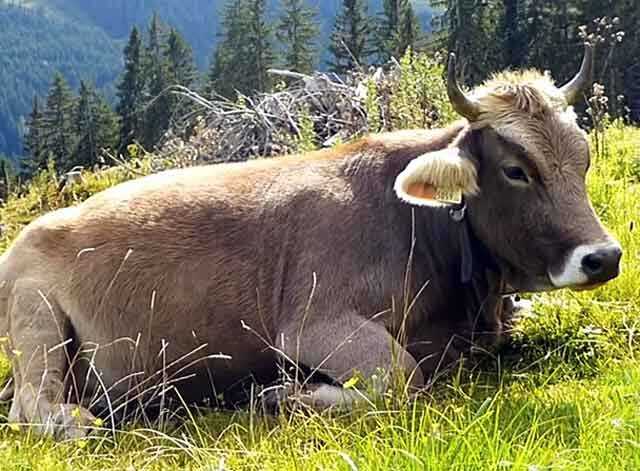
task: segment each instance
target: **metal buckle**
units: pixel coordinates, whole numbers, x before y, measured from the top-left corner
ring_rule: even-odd
[[[464,219],[466,212],[466,203],[464,203],[460,206],[455,208],[450,208],[449,213],[450,217],[456,222],[460,222]]]

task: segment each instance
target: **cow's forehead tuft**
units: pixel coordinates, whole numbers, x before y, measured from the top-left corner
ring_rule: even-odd
[[[522,146],[543,165],[555,156],[560,159],[575,152],[565,152],[557,148],[574,145],[584,139],[584,133],[577,124],[577,116],[572,106],[568,105],[562,92],[557,88],[549,74],[532,69],[521,71],[507,71],[495,75],[472,91],[471,95],[481,108],[479,119],[470,124],[475,129],[490,127],[505,138]]]
[[[495,75],[484,83],[473,90],[470,95],[478,105],[480,109],[480,115],[474,124],[476,128],[496,125],[501,126],[507,123],[534,117],[544,119],[545,116],[566,112],[568,105],[562,92],[557,88],[549,75],[535,70],[525,70],[521,71],[503,72]]]

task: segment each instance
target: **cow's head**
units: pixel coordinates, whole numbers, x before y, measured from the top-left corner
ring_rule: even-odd
[[[509,284],[518,290],[533,291],[566,287],[591,288],[618,276],[621,247],[605,230],[594,212],[587,195],[585,180],[590,161],[587,135],[578,127],[572,106],[590,82],[593,50],[587,45],[582,67],[576,77],[563,87],[556,87],[549,76],[535,71],[501,73],[466,95],[458,86],[455,76],[455,56],[450,57],[448,72],[448,93],[455,110],[466,118],[469,124],[453,145],[443,150],[423,155],[412,161],[396,180],[396,192],[405,200],[416,205],[435,205],[452,194],[463,193],[468,207],[467,216],[476,236],[497,260]]]

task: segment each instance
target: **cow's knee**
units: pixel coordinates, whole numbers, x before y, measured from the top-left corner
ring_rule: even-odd
[[[410,390],[418,390],[424,388],[425,383],[425,379],[422,371],[417,362],[411,356],[411,363],[407,369],[407,384]]]
[[[391,386],[401,385],[397,381],[400,377],[403,381],[402,388],[408,385],[411,390],[422,388],[424,384],[424,377],[414,357],[398,342],[393,338],[382,324],[352,314],[327,320],[321,323],[313,324],[301,330],[298,326],[290,326],[280,338],[282,343],[279,347],[288,359],[329,377],[337,383],[345,384],[353,378],[358,377],[358,387],[370,394],[376,395],[387,392]],[[324,387],[323,393],[330,390]]]

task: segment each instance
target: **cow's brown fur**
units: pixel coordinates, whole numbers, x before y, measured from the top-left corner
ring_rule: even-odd
[[[106,387],[113,402],[146,385],[139,377],[118,381],[140,370],[148,377],[196,361],[179,375],[195,373],[198,377],[180,385],[181,394],[191,400],[223,391],[249,376],[258,381],[273,381],[280,356],[319,371],[339,383],[358,371],[369,377],[397,362],[416,387],[481,332],[496,340],[504,331],[499,290],[503,278],[517,289],[549,289],[546,271],[574,244],[608,237],[590,208],[583,182],[589,156],[583,134],[554,109],[522,110],[516,95],[510,116],[531,131],[529,142],[521,144],[499,124],[470,127],[463,121],[443,130],[398,132],[371,136],[335,149],[273,159],[170,171],[119,185],[93,197],[81,205],[47,214],[27,227],[0,260],[0,318],[11,341],[9,352],[13,360],[16,396],[10,415],[12,421],[45,422],[42,432],[79,433],[70,421],[69,404],[81,403],[84,395]],[[479,193],[467,194],[469,227],[475,255],[471,282],[460,279],[467,223],[452,221],[447,208],[419,208],[404,203],[393,190],[396,178],[414,159],[445,148],[454,148],[474,165]],[[517,162],[542,184],[537,193],[510,186],[499,173],[504,162]],[[63,348],[51,348],[69,337],[74,341]],[[92,415],[83,408],[82,422],[90,422]],[[407,348],[397,341],[401,333]]]

